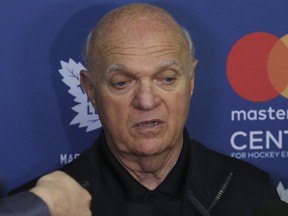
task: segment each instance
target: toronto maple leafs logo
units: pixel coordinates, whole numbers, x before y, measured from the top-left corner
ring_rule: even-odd
[[[285,189],[284,184],[283,186],[282,182],[279,182],[278,187],[277,185],[277,190],[279,195],[281,199],[282,200],[288,203],[288,189]]]
[[[76,63],[71,57],[68,62],[60,61],[61,66],[62,68],[58,70],[63,77],[62,81],[70,88],[68,92],[75,97],[74,100],[77,104],[71,108],[77,113],[77,114],[69,124],[72,125],[79,124],[79,128],[86,127],[86,132],[92,131],[97,129],[101,127],[101,123],[98,115],[95,111],[93,107],[86,94],[82,88],[80,84],[80,71],[86,69],[80,62]]]

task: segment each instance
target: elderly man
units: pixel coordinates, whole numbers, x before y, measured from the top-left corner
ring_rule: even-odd
[[[193,44],[187,32],[165,11],[157,7],[146,4],[131,4],[115,9],[102,18],[88,38],[86,53],[86,60],[88,71],[81,71],[81,83],[98,114],[103,126],[103,131],[93,147],[85,152],[77,159],[62,169],[78,181],[87,181],[91,183],[92,207],[93,215],[113,216],[126,215],[178,215],[248,216],[252,214],[253,209],[269,199],[279,199],[268,174],[246,163],[230,158],[207,149],[202,145],[194,141],[190,141],[189,136],[184,127],[189,112],[190,100],[193,93],[194,83],[194,74],[197,61],[194,57],[194,51]]]

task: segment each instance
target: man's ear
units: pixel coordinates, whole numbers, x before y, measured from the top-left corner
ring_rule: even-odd
[[[88,71],[84,70],[81,70],[80,73],[80,83],[82,87],[86,93],[94,108],[96,109],[97,106],[96,105],[95,92],[93,80],[92,81],[91,75]]]
[[[195,58],[192,63],[191,70],[190,81],[191,87],[190,96],[194,95],[193,94],[194,87],[195,83],[195,75],[196,67],[198,63],[198,59]]]

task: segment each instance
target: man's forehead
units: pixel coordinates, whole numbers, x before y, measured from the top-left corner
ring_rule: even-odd
[[[99,51],[98,55],[102,60],[102,64],[104,71],[130,71],[139,64],[144,65],[150,65],[153,70],[159,70],[164,67],[174,65],[183,68],[184,54],[187,52],[183,52],[185,45],[185,43],[178,38],[173,35],[158,31],[151,32],[147,31],[142,34],[140,33],[146,31],[139,30],[139,32],[131,32],[126,35],[118,35],[114,37],[106,38],[101,45],[99,45],[97,50]]]
[[[171,39],[162,40],[157,37],[154,37],[157,39],[149,41],[146,37],[147,41],[145,38],[136,41],[130,40],[131,42],[116,41],[109,43],[107,42],[105,46],[98,48],[99,52],[98,56],[102,59],[102,65],[107,69],[111,65],[118,63],[117,68],[123,68],[123,65],[135,65],[139,64],[143,65],[147,64],[154,65],[167,65],[172,63],[175,64],[183,61],[183,57],[185,53],[183,50],[183,46]]]
[[[110,27],[109,31],[102,32],[101,38],[99,37],[100,42],[102,38],[104,42],[110,39],[109,43],[114,41],[121,38],[123,42],[124,41],[132,43],[138,41],[142,39],[148,40],[152,39],[156,36],[162,38],[172,37],[172,40],[175,40],[178,35],[179,38],[180,31],[176,27],[168,23],[159,22],[146,16],[141,16],[143,17],[138,17],[132,21],[128,21],[124,24],[119,22],[119,25],[115,25],[114,28]]]
[[[185,49],[185,40],[179,35],[172,33],[168,31],[166,32],[162,29],[156,27],[149,27],[149,23],[148,26],[140,25],[136,25],[129,27],[125,27],[125,29],[121,29],[113,34],[105,36],[98,45],[94,49],[105,61],[109,59],[113,60],[115,58],[121,57],[125,57],[138,56],[139,58],[158,57],[159,55],[163,55],[173,57],[180,57],[183,52],[183,49]]]

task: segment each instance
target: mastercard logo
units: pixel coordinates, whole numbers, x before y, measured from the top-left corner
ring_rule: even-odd
[[[229,54],[226,67],[228,79],[232,87],[238,95],[247,100],[255,102],[262,102],[271,100],[279,96],[283,96],[284,98],[288,98],[288,34],[281,38],[279,38],[272,34],[263,32],[256,32],[247,35],[239,39],[232,48]]]

